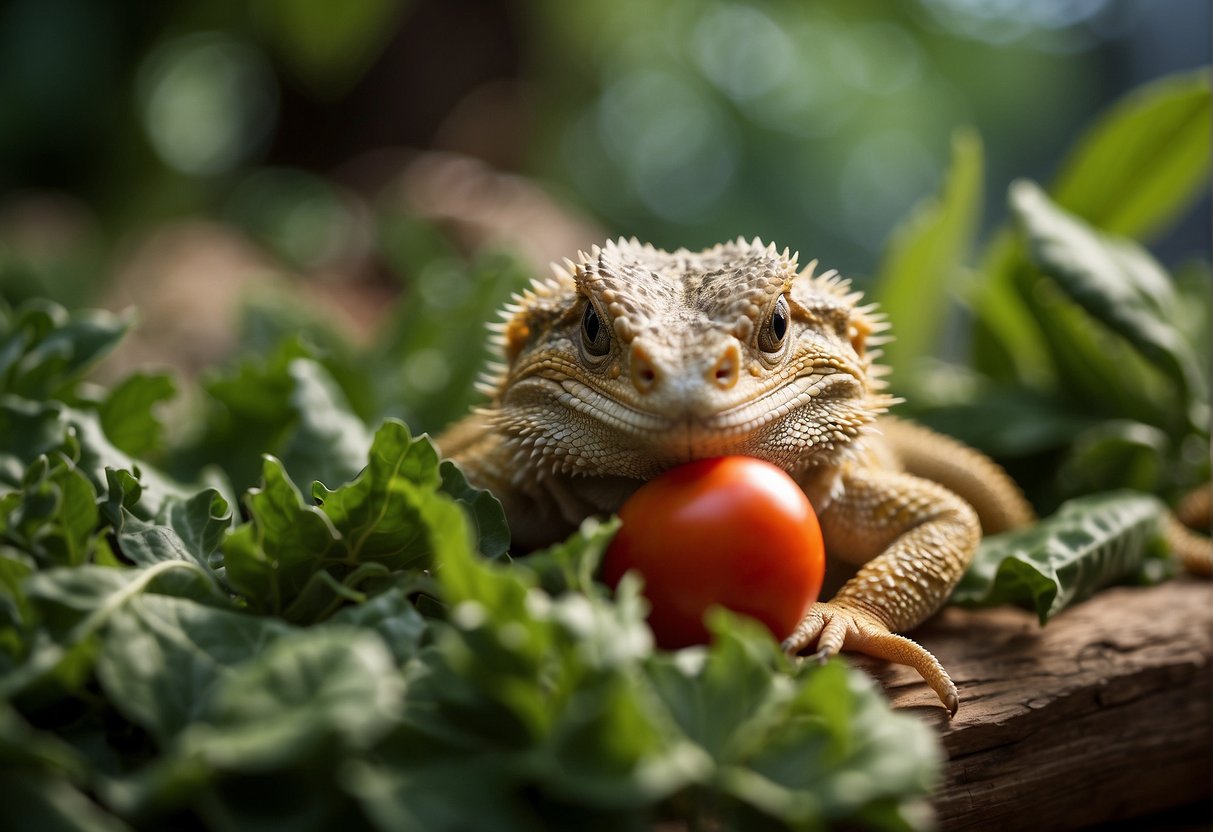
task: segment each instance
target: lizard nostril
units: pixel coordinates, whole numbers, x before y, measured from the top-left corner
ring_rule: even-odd
[[[708,380],[721,389],[730,389],[737,383],[740,369],[740,354],[735,341],[724,348],[716,362],[708,372]]]
[[[646,393],[653,389],[658,383],[659,377],[655,367],[647,352],[638,346],[633,346],[631,353],[631,377],[633,384],[639,392]]]

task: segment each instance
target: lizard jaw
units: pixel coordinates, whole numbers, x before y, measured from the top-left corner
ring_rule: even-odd
[[[706,402],[691,400],[678,409],[663,401],[664,416],[608,395],[576,379],[531,378],[515,385],[511,399],[496,413],[500,427],[517,448],[517,461],[556,474],[588,474],[648,478],[676,465],[703,458],[736,454],[757,456],[789,470],[821,462],[842,461],[883,404],[864,394],[862,382],[848,372],[808,373],[758,396],[706,414]],[[779,436],[797,436],[796,443],[772,440]]]

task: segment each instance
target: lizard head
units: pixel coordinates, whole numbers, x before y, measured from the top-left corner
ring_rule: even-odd
[[[621,238],[553,268],[553,277],[536,281],[505,308],[497,339],[505,361],[483,384],[494,400],[486,413],[515,446],[519,466],[569,474],[587,473],[645,479],[685,461],[728,454],[745,454],[766,459],[791,472],[839,462],[856,452],[871,421],[889,405],[873,349],[885,324],[835,272],[814,275],[815,261],[801,271],[787,251],[740,239],[696,253],[681,249],[670,253]]]

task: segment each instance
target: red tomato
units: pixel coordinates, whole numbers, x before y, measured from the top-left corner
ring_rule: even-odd
[[[753,457],[733,456],[696,461],[671,470],[643,485],[620,509],[622,524],[605,555],[603,578],[614,587],[626,571],[634,568],[644,577],[644,594],[652,607],[648,621],[660,646],[670,649],[709,641],[702,615],[715,603],[763,622],[778,640],[789,636],[820,593],[824,570],[824,547],[816,515],[802,489],[782,469]]]

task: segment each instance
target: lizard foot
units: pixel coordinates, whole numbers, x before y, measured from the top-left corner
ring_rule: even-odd
[[[915,668],[936,694],[953,717],[958,710],[959,700],[957,689],[940,663],[931,653],[910,639],[890,632],[889,628],[865,612],[832,602],[820,602],[815,604],[793,633],[783,643],[784,650],[795,655],[814,644],[817,648],[810,658],[823,661],[845,649]]]

